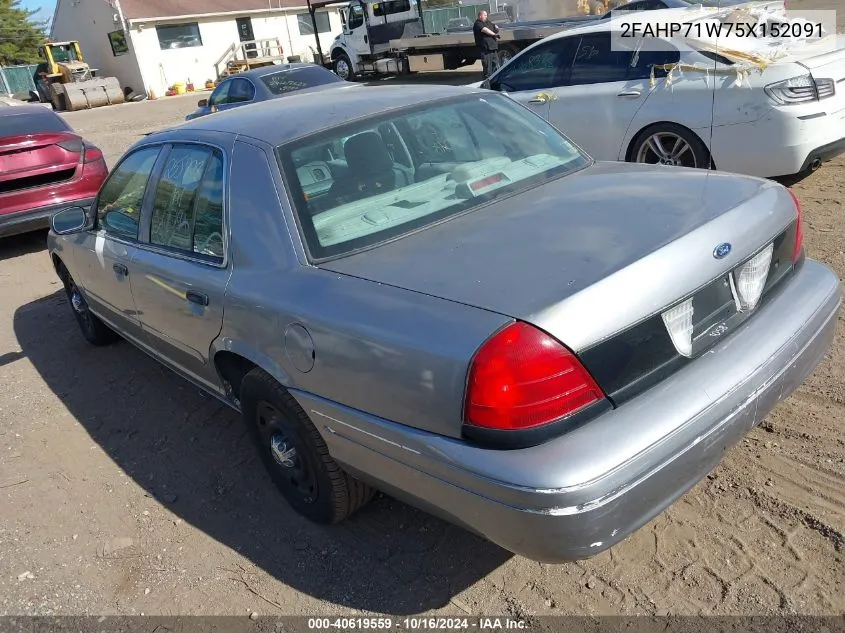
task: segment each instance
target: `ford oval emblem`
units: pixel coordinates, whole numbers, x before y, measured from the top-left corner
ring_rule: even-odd
[[[731,252],[732,248],[731,244],[726,242],[718,245],[714,250],[713,253],[714,258],[719,259],[723,259]]]

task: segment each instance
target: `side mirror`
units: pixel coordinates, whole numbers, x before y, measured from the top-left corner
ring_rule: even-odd
[[[62,210],[52,215],[50,221],[51,230],[58,235],[64,235],[79,232],[90,228],[89,217],[85,209],[81,207],[71,207]]]
[[[197,104],[199,108],[206,107],[208,104],[208,99],[200,99]]]

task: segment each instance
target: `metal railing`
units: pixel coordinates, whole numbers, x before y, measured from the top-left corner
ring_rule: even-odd
[[[237,72],[250,69],[253,65],[257,65],[284,59],[284,51],[279,38],[266,38],[232,43],[214,64],[214,68],[218,79],[225,74],[229,74],[237,68]]]

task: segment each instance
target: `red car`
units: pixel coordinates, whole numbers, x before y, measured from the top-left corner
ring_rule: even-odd
[[[50,216],[55,212],[69,206],[89,207],[108,173],[102,152],[75,133],[61,117],[40,105],[0,106],[0,238],[49,227]]]

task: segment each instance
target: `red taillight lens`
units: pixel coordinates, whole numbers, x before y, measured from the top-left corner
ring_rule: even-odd
[[[97,147],[92,144],[85,142],[84,146],[85,148],[83,163],[89,163],[104,160],[103,152]]]
[[[464,415],[466,424],[493,429],[514,430],[534,428],[573,414],[602,399],[604,394],[575,356],[559,342],[543,332],[525,323],[517,322],[507,327],[488,340],[475,354],[469,372]]]
[[[797,197],[793,191],[789,188],[789,192],[792,197],[795,204],[797,215],[797,220],[794,247],[792,258],[792,264],[796,263],[800,257],[803,249],[803,215],[800,203]]]

